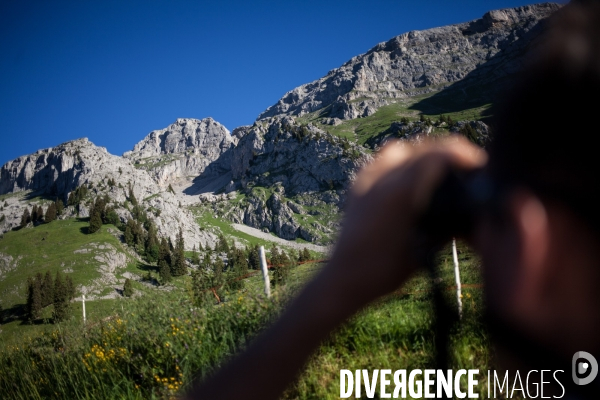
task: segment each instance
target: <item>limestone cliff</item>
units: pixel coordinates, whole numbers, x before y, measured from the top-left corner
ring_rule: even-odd
[[[467,83],[487,88],[495,87],[518,70],[522,62],[522,56],[543,28],[541,22],[561,6],[552,2],[509,9],[490,11],[480,19],[464,23],[420,31],[413,31],[397,36],[386,42],[379,44],[364,54],[354,57],[340,67],[331,71],[324,77],[296,88],[287,93],[275,104],[259,115],[258,120],[279,115],[289,115],[300,116],[320,110],[324,118],[352,119],[373,114],[379,107],[419,95],[443,90],[453,83],[467,79]]]
[[[224,126],[210,118],[206,118],[201,120],[185,118],[179,118],[174,123],[163,129],[150,132],[143,140],[136,144],[132,151],[126,152],[123,156],[131,160],[137,168],[147,170],[159,184],[166,185],[180,178],[200,175],[209,164],[223,156],[237,141]]]
[[[105,148],[96,146],[87,139],[83,138],[65,143],[55,147],[41,150],[29,155],[20,157],[5,164],[0,170],[0,194],[26,192],[27,196],[12,196],[6,199],[7,205],[4,209],[5,221],[1,228],[3,232],[17,226],[24,208],[29,206],[27,199],[32,197],[39,196],[52,199],[61,198],[65,203],[70,192],[83,185],[91,187],[88,201],[105,194],[109,196],[123,222],[132,216],[126,203],[128,188],[131,187],[137,200],[152,213],[160,235],[169,237],[174,241],[180,226],[183,230],[185,241],[189,248],[200,243],[214,243],[215,236],[200,230],[191,212],[181,208],[177,197],[159,186],[146,171],[135,168],[128,159],[109,154]],[[84,203],[79,211],[79,216],[86,217],[88,207]],[[67,210],[73,215],[75,210]]]

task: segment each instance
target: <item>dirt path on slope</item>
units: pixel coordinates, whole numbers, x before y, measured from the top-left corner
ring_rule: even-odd
[[[237,230],[258,238],[276,243],[299,250],[306,248],[312,251],[323,253],[327,254],[329,251],[329,247],[306,243],[299,243],[291,241],[286,240],[261,231],[257,229],[241,224],[232,223],[231,226]]]

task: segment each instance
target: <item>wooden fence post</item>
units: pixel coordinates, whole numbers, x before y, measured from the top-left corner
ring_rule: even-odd
[[[456,241],[454,237],[452,243],[452,248],[454,264],[455,280],[457,288],[456,294],[457,298],[459,319],[462,319],[462,300],[461,285],[459,267],[458,258],[457,254]]]
[[[266,259],[264,247],[260,246],[259,250],[259,254],[261,267],[264,283],[265,289],[265,293],[268,299],[271,295],[270,288],[270,283]]]
[[[86,317],[85,300],[85,294],[82,294],[82,299],[83,317],[83,323],[85,326],[86,321]]]

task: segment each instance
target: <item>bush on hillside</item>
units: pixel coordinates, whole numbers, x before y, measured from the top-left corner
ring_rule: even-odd
[[[134,292],[133,286],[131,281],[128,277],[125,281],[123,289],[123,296],[128,297],[129,297],[133,296]]]

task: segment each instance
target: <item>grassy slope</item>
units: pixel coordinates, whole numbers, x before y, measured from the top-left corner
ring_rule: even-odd
[[[134,300],[106,302],[106,312],[114,318],[107,323],[88,329],[85,338],[81,334],[80,321],[73,320],[58,327],[52,325],[45,335],[29,342],[14,343],[0,352],[0,390],[11,394],[16,398],[60,397],[80,398],[91,397],[166,398],[190,382],[194,373],[207,374],[264,327],[284,308],[287,301],[321,266],[314,264],[304,264],[294,269],[287,285],[274,290],[274,297],[267,302],[262,296],[261,277],[257,275],[246,281],[245,288],[226,295],[226,302],[217,306],[208,304],[198,308],[190,302],[190,277],[177,278],[174,283],[176,290],[169,292],[155,291],[151,303],[144,297]],[[331,399],[339,397],[339,369],[423,368],[433,363],[432,311],[430,285],[426,276],[421,274],[411,280],[401,292],[389,296],[359,313],[320,347],[298,380],[288,391],[285,397],[303,399],[320,398]],[[464,289],[464,318],[452,337],[453,367],[487,369],[490,362],[487,335],[479,321],[483,306],[481,288]],[[464,283],[480,283],[479,261],[461,244],[461,272]],[[454,281],[450,251],[448,247],[440,258],[441,275],[444,285],[450,286]],[[448,301],[455,305],[454,291],[447,291]],[[13,381],[19,383],[18,388],[10,386]],[[55,396],[48,390],[58,390]]]
[[[339,369],[367,369],[371,371],[375,369],[409,369],[434,367],[433,324],[433,309],[431,300],[430,283],[425,274],[419,274],[406,284],[402,291],[389,296],[359,313],[333,335],[317,352],[296,384],[288,390],[286,398],[311,399],[334,399],[339,397]],[[489,368],[491,358],[487,333],[481,322],[483,309],[482,288],[464,288],[463,293],[463,320],[454,328],[450,341],[451,361],[453,368],[473,368],[483,370]],[[458,245],[463,251],[459,256],[462,284],[477,284],[481,282],[479,260],[463,245]],[[440,276],[443,280],[442,286],[452,287],[454,280],[451,252],[448,246],[440,256]],[[445,292],[449,304],[456,308],[455,290],[451,289]],[[479,390],[484,390],[482,381]]]
[[[321,110],[315,112],[302,117],[297,118],[298,121],[305,124],[310,122],[322,129],[334,135],[347,138],[363,144],[370,138],[388,129],[393,122],[398,121],[403,117],[413,120],[417,120],[422,113],[415,108],[416,105],[432,97],[434,93],[418,96],[403,102],[402,101],[381,107],[372,115],[367,117],[344,121],[337,126],[321,124]],[[490,103],[476,107],[452,112],[444,112],[447,108],[440,106],[434,109],[427,109],[428,112],[423,112],[424,115],[435,119],[441,114],[449,116],[455,121],[466,120],[477,120],[484,119],[489,116]]]
[[[43,274],[48,270],[54,275],[56,271],[67,272],[71,277],[76,287],[80,285],[88,285],[93,280],[99,278],[98,263],[94,258],[99,252],[75,253],[75,251],[95,244],[112,246],[120,252],[124,252],[123,247],[118,239],[111,234],[110,230],[117,231],[113,225],[104,225],[101,230],[93,234],[87,234],[88,221],[76,219],[59,220],[32,228],[27,228],[16,231],[7,232],[0,241],[0,253],[7,254],[18,260],[18,267],[7,273],[0,282],[0,302],[5,310],[4,314],[9,322],[2,325],[2,342],[12,342],[22,336],[37,334],[48,327],[40,323],[33,325],[25,324],[14,318],[23,314],[23,306],[26,300],[26,279],[38,272]],[[114,300],[89,301],[86,305],[88,318],[100,317],[108,314],[113,306]],[[127,267],[118,271],[117,278],[121,278],[124,271],[134,272],[141,275],[143,271],[136,261],[130,261]],[[50,318],[52,313],[52,305],[43,311],[43,318]],[[114,288],[107,286],[105,294],[114,292]],[[138,286],[137,290],[143,290],[142,284]],[[80,313],[75,314],[80,318]]]

